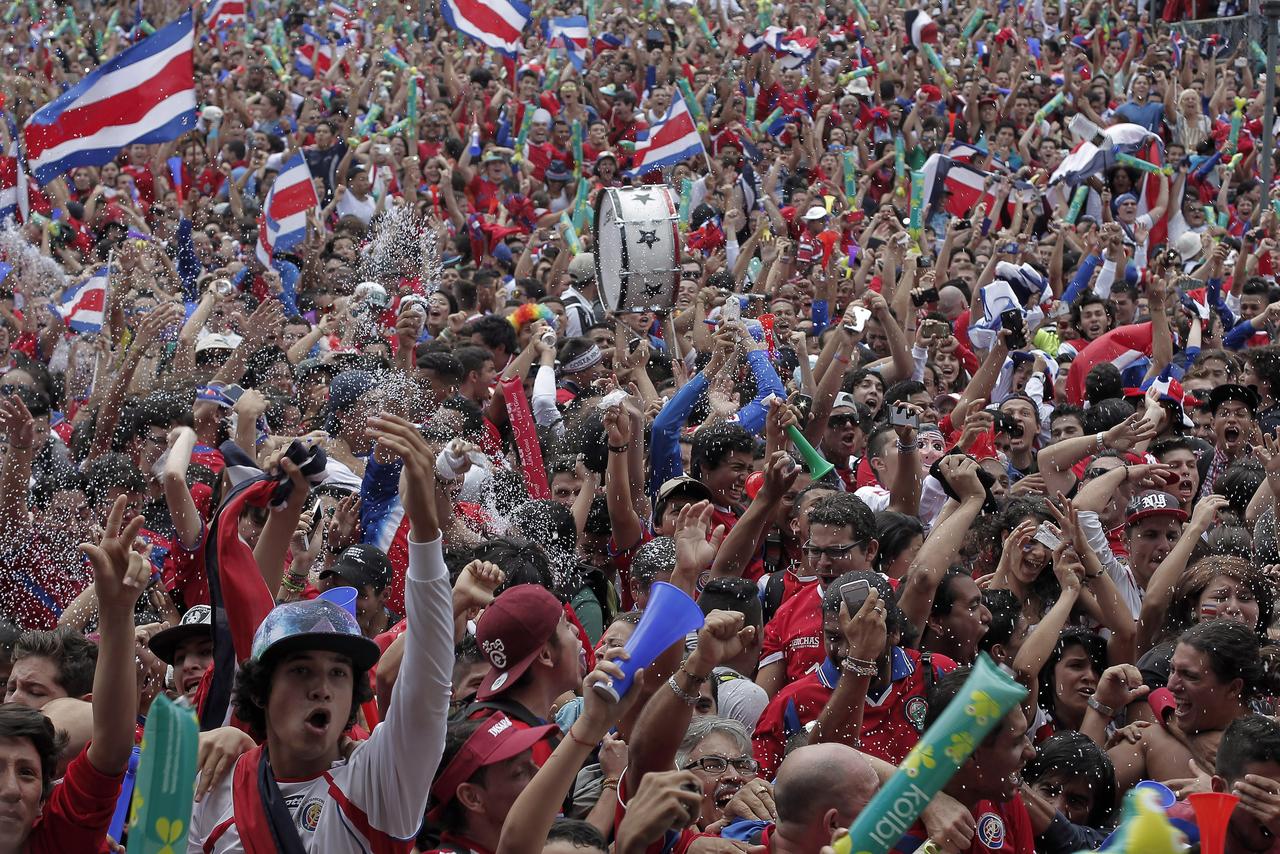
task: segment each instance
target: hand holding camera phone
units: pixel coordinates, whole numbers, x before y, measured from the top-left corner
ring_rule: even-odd
[[[1019,350],[1027,346],[1025,319],[1021,310],[1012,308],[1002,312],[1000,316],[1002,329],[1007,330],[1006,344],[1010,350]]]
[[[890,424],[893,426],[907,426],[913,428],[918,428],[920,423],[918,413],[907,406],[900,404],[894,404],[890,411]]]
[[[870,592],[870,586],[868,580],[860,579],[841,585],[840,590],[841,597],[851,617],[856,614],[869,596]]]

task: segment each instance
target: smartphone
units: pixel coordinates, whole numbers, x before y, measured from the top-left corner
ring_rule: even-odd
[[[952,329],[946,321],[938,320],[925,320],[922,325],[922,335],[927,338],[939,338],[944,339],[950,337],[952,333]]]
[[[1014,308],[1002,312],[1000,316],[1002,328],[1010,331],[1006,343],[1011,350],[1019,350],[1027,346],[1025,323],[1022,312],[1018,309]]]
[[[245,390],[240,386],[236,384],[232,384],[226,386],[222,391],[224,396],[233,403],[237,402],[243,394]]]
[[[894,426],[909,426],[915,428],[919,428],[919,415],[913,411],[897,405],[891,407],[890,416],[890,424]]]
[[[865,308],[856,305],[853,309],[853,322],[845,324],[845,328],[849,331],[854,332],[861,332],[864,330],[866,321],[871,318],[871,311]]]
[[[813,399],[810,395],[804,394],[798,394],[793,397],[792,402],[799,412],[799,418],[802,423],[806,423],[810,416],[812,409]]]
[[[319,512],[321,505],[321,501],[320,496],[313,493],[309,502],[303,513],[311,513],[312,520],[309,528],[307,538],[309,542],[312,539],[323,518],[323,514]]]
[[[1002,253],[1011,255],[1015,255],[1019,254],[1020,250],[1019,244],[1015,242],[1011,242],[1001,248]]]
[[[855,615],[869,596],[870,588],[869,581],[862,579],[843,584],[840,588],[841,596],[850,616]]]
[[[1045,546],[1051,553],[1060,547],[1061,541],[1054,531],[1048,527],[1047,523],[1041,523],[1034,536],[1033,540]]]

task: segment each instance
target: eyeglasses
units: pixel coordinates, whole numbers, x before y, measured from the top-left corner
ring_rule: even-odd
[[[730,765],[742,774],[753,775],[759,771],[760,766],[759,762],[748,756],[741,756],[731,759],[721,755],[707,755],[688,763],[682,770],[692,770],[696,768],[711,774],[719,775],[724,773]]]
[[[850,551],[859,546],[858,542],[841,545],[829,546],[823,547],[814,545],[810,542],[806,542],[802,547],[806,554],[814,558],[819,558],[824,555],[833,560],[842,558],[848,555]]]

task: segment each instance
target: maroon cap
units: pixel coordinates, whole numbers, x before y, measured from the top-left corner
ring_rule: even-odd
[[[1183,523],[1188,517],[1176,497],[1166,492],[1158,490],[1148,490],[1139,493],[1130,500],[1127,508],[1126,523],[1131,525],[1145,518],[1160,515],[1170,516]]]
[[[433,784],[431,792],[437,803],[427,817],[435,819],[455,795],[459,785],[466,782],[478,769],[516,757],[553,733],[560,732],[556,724],[522,728],[502,712],[497,712],[490,717],[470,736]]]
[[[484,678],[477,693],[477,699],[483,701],[499,694],[518,680],[528,668],[547,642],[551,640],[564,612],[562,604],[545,588],[536,584],[521,584],[506,589],[485,609],[476,626],[476,638],[480,648],[489,661],[491,668]]]

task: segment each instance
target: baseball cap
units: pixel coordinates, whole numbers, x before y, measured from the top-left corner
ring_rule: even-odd
[[[802,219],[809,220],[818,220],[827,218],[829,214],[825,207],[818,205],[816,205],[809,208],[804,215]]]
[[[377,593],[385,590],[392,578],[393,572],[392,565],[385,553],[377,547],[369,544],[358,544],[347,548],[340,553],[334,563],[320,573],[321,578],[331,575],[336,575],[351,583],[358,589],[366,585],[372,586]]]
[[[380,657],[380,650],[376,643],[364,636],[354,616],[341,606],[324,599],[314,599],[284,603],[275,607],[257,628],[253,638],[250,660],[261,662],[300,650],[326,650],[349,656],[357,673],[371,668]]]
[[[491,665],[477,692],[477,700],[485,701],[515,684],[528,668],[554,634],[564,612],[561,603],[547,589],[537,584],[521,584],[507,588],[484,610],[476,626],[477,643]]]
[[[695,500],[711,500],[712,494],[708,487],[699,480],[689,475],[681,475],[664,482],[660,487],[657,494],[657,503],[660,505],[678,493],[687,495]]]
[[[484,721],[468,739],[434,782],[430,793],[437,803],[427,817],[437,819],[445,806],[453,799],[459,786],[471,778],[479,769],[502,762],[520,755],[560,729],[556,724],[520,728],[504,712],[496,712]]]
[[[568,265],[568,274],[575,283],[582,283],[594,280],[596,275],[594,254],[589,252],[583,252],[574,257]]]
[[[549,181],[569,181],[572,175],[566,164],[562,161],[557,160],[551,162],[545,172],[545,178]]]
[[[1185,521],[1188,517],[1186,512],[1182,510],[1179,501],[1175,496],[1161,490],[1145,490],[1135,495],[1129,502],[1126,513],[1126,524],[1131,525],[1147,517],[1163,515],[1171,516],[1180,521]]]
[[[158,632],[149,639],[148,646],[160,660],[172,666],[177,647],[191,638],[212,638],[211,609],[210,605],[195,605],[184,614],[179,624]]]
[[[353,407],[360,397],[375,386],[376,382],[373,374],[363,371],[352,370],[343,372],[334,377],[330,384],[330,392],[324,428],[331,434],[335,434],[339,431],[338,415]]]
[[[1259,404],[1259,398],[1256,392],[1250,387],[1233,383],[1228,383],[1215,387],[1210,393],[1208,399],[1208,409],[1215,414],[1220,406],[1229,401],[1237,401],[1245,404],[1249,409],[1251,413],[1256,411]]]
[[[836,394],[832,406],[831,411],[833,412],[837,409],[846,408],[844,409],[856,410],[858,404],[851,393],[841,391]]]
[[[239,342],[234,340],[228,335],[217,333],[213,333],[202,336],[195,345],[195,352],[201,352],[210,349],[217,349],[234,350]]]

